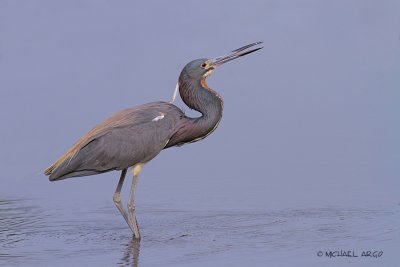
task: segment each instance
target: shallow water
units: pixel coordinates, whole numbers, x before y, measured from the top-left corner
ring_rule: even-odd
[[[0,204],[0,242],[2,246],[0,254],[0,265],[5,266],[69,266],[74,263],[83,266],[224,266],[264,266],[268,263],[275,263],[281,266],[295,266],[300,262],[304,264],[319,264],[338,266],[345,262],[355,266],[396,263],[395,245],[400,242],[399,211],[328,208],[276,210],[232,211],[200,211],[157,209],[150,207],[138,207],[138,219],[143,237],[141,242],[132,241],[131,232],[113,205],[82,207],[77,211],[72,207],[62,210],[42,208],[46,205],[39,199],[1,199]],[[360,257],[343,257],[329,258],[325,256],[318,258],[317,251],[351,250]],[[360,256],[363,250],[383,251],[383,255],[378,258]]]

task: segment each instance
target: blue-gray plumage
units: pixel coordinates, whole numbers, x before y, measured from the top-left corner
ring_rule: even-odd
[[[84,136],[52,165],[45,170],[45,174],[49,176],[49,181],[55,181],[73,177],[93,175],[115,170],[121,170],[120,180],[114,195],[114,202],[133,232],[136,238],[140,239],[140,235],[136,220],[134,202],[134,194],[138,175],[143,165],[148,162],[164,149],[198,141],[206,137],[216,129],[222,116],[223,106],[222,97],[216,92],[209,88],[205,81],[215,68],[226,62],[263,48],[248,49],[262,43],[258,42],[234,50],[226,56],[209,59],[199,59],[192,61],[185,66],[180,74],[177,87],[183,101],[189,108],[199,111],[202,115],[197,118],[188,117],[177,107],[169,102],[155,102],[124,110],[115,114],[95,127]],[[133,166],[133,180],[131,192],[128,204],[128,213],[124,210],[121,204],[120,193],[127,169]]]

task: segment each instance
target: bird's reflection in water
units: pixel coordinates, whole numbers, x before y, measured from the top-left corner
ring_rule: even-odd
[[[126,247],[121,259],[117,266],[122,266],[126,267],[128,266],[137,267],[139,263],[140,245],[140,241],[134,238],[133,237],[127,245],[126,243]]]

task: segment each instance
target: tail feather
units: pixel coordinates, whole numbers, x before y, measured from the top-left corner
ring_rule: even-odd
[[[78,159],[78,155],[82,152],[81,147],[83,143],[82,141],[79,141],[63,155],[58,159],[50,166],[44,170],[44,174],[48,176],[50,181],[60,180],[71,177],[80,176],[85,176],[83,175],[78,175],[70,176],[69,173],[75,173],[79,172],[78,170],[81,166],[81,160]]]
[[[114,170],[115,169],[111,169],[109,170],[104,170],[100,171],[96,170],[82,170],[70,172],[60,176],[61,175],[57,175],[54,173],[49,175],[49,181],[56,181],[63,180],[68,178],[77,177],[88,176],[95,175],[110,171]]]
[[[62,161],[60,159],[47,168],[43,173],[48,176],[50,181],[55,181],[62,180],[67,178],[76,177],[87,176],[99,174],[119,169],[115,167],[109,168],[111,167],[105,168],[99,168],[92,164],[87,164],[86,160],[92,161],[90,157],[88,157],[87,151],[81,150],[76,156],[70,157],[64,157]]]
[[[49,176],[49,180],[52,181],[64,179],[62,177],[68,174],[69,171],[67,170],[68,164],[69,166],[70,159],[64,159],[63,161],[59,161],[59,160],[54,163],[46,169],[44,170],[44,174],[47,176]]]
[[[54,164],[50,166],[44,170],[44,174],[47,176],[51,175],[55,167]]]

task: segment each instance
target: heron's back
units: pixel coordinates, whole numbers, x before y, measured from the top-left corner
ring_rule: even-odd
[[[172,104],[165,102],[153,102],[118,112],[95,127],[85,135],[63,155],[47,169],[44,171],[51,181],[65,179],[65,178],[98,174],[114,170],[120,170],[125,169],[139,163],[146,163],[157,155],[165,146],[173,134],[176,125],[183,114],[181,110]]]

